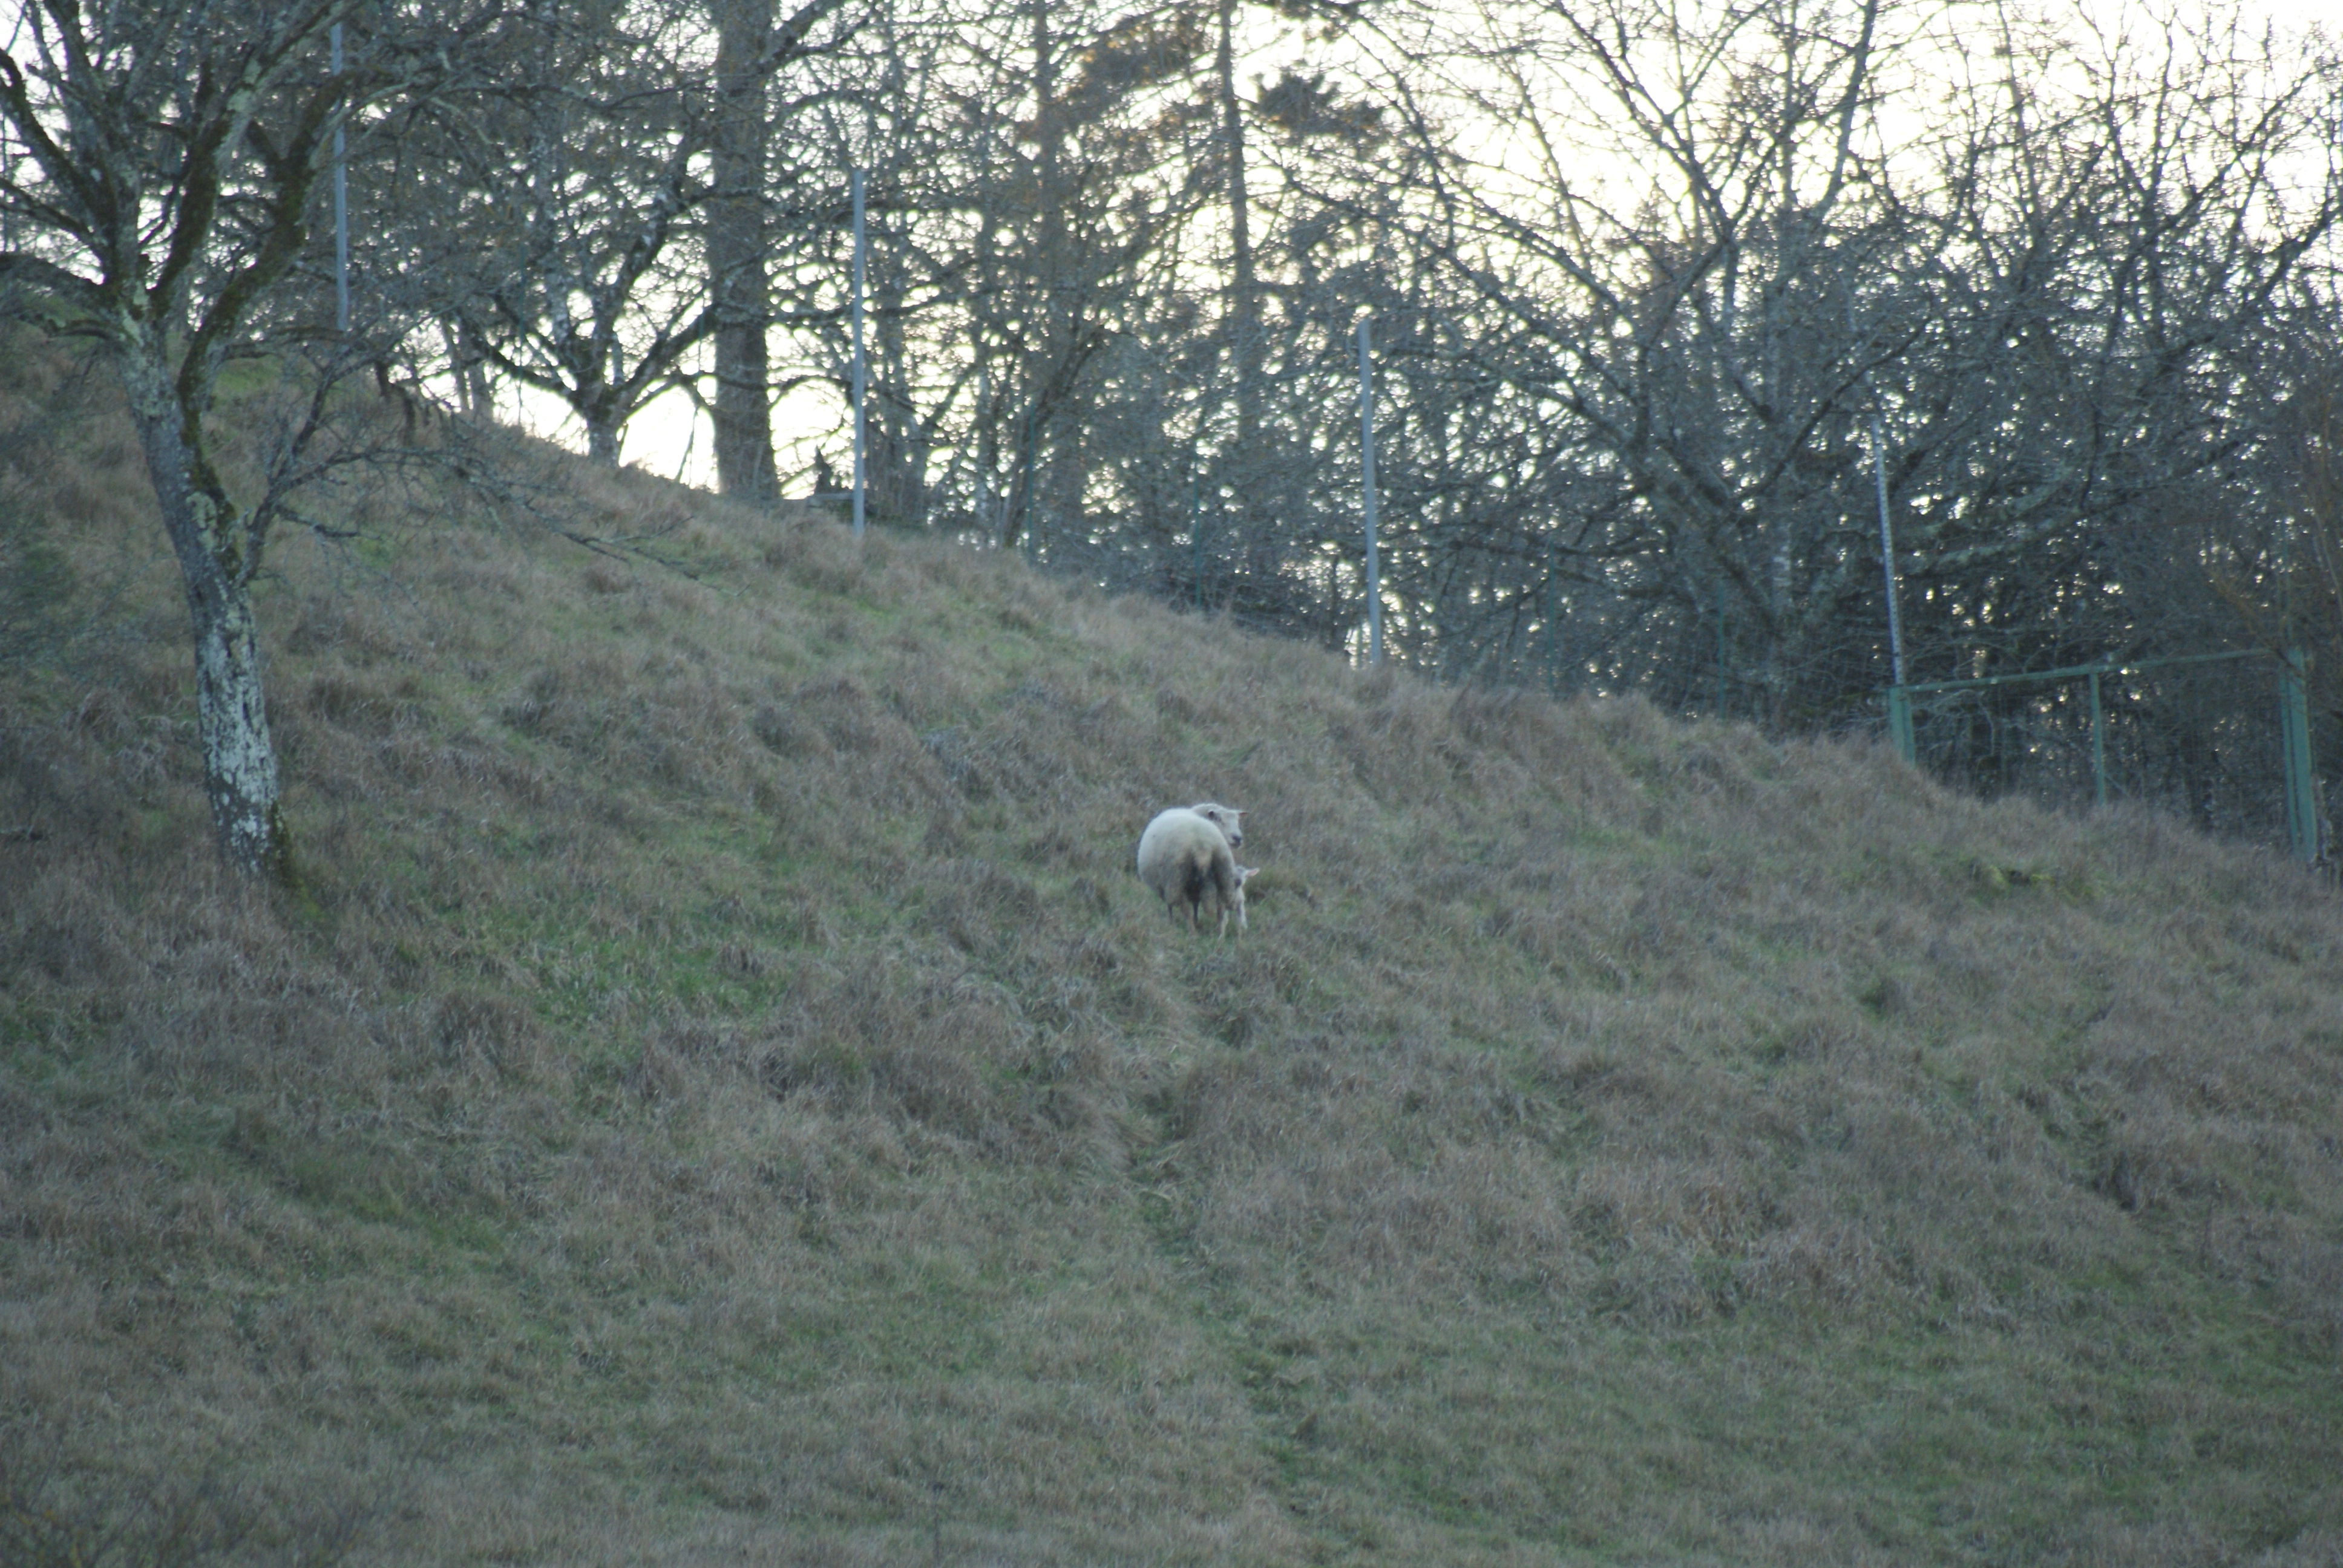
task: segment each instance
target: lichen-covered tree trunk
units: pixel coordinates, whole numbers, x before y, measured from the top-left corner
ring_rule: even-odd
[[[194,618],[199,731],[205,757],[206,783],[221,851],[229,861],[246,871],[282,884],[293,880],[289,839],[281,816],[278,768],[268,723],[260,651],[248,592],[242,584],[197,582],[191,578],[186,588]]]
[[[228,863],[246,874],[288,885],[294,880],[291,848],[282,816],[277,760],[271,736],[251,591],[263,541],[249,515],[232,505],[204,454],[199,433],[192,431],[172,376],[159,355],[130,350],[119,361],[162,518],[182,570],[193,625],[198,727],[207,794],[220,852]]]

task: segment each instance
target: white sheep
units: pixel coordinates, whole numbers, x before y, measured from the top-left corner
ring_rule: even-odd
[[[1242,827],[1243,810],[1227,808],[1215,802],[1202,802],[1186,809],[1212,822],[1222,830],[1232,849],[1241,849],[1244,840]]]
[[[1193,930],[1209,898],[1219,910],[1221,936],[1225,937],[1229,914],[1233,910],[1241,932],[1248,927],[1242,890],[1244,879],[1257,869],[1237,864],[1232,846],[1242,842],[1241,812],[1209,802],[1192,808],[1173,808],[1161,812],[1150,822],[1139,843],[1137,860],[1140,878],[1164,900],[1168,914],[1176,921],[1184,905]]]

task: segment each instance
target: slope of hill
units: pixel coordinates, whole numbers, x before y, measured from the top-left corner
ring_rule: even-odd
[[[19,477],[19,507],[75,527],[67,552],[107,635],[48,646],[0,678],[0,1555],[46,1562],[114,1527],[151,1546],[176,1523],[242,1542],[218,1560],[510,1563],[2305,1563],[2343,1554],[2343,905],[2288,866],[2138,814],[2072,819],[1950,797],[1874,749],[1672,723],[1644,706],[1443,689],[1060,584],[956,545],[749,517],[677,488],[538,459],[573,534],[649,536],[661,562],[594,552],[457,488],[389,487],[338,504],[375,530],[347,548],[287,538],[263,609],[305,896],[253,900],[216,875],[198,788],[176,585],[102,397]],[[1247,809],[1252,931],[1224,943],[1172,928],[1129,869],[1152,810],[1211,796]]]

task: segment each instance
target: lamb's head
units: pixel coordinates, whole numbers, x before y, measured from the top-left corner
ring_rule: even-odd
[[[1219,828],[1232,849],[1242,847],[1243,839],[1241,819],[1245,813],[1241,809],[1228,808],[1213,802],[1202,802],[1190,808],[1196,815],[1203,817]]]

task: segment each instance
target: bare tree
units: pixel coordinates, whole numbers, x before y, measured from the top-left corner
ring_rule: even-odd
[[[701,347],[722,336],[732,393],[720,392],[729,450],[754,469],[752,404],[764,403],[761,379],[741,357],[763,330],[756,236],[761,193],[746,183],[758,155],[742,125],[773,71],[834,41],[820,30],[844,10],[844,0],[810,0],[762,35],[751,56],[710,61],[703,45],[704,0],[657,0],[657,4],[529,5],[506,58],[511,77],[467,110],[432,125],[435,200],[407,213],[406,250],[428,261],[457,337],[508,379],[561,398],[585,428],[590,458],[615,465],[625,424],[660,391],[690,382]],[[711,272],[711,233],[721,269]]]
[[[921,114],[896,106],[855,128],[853,139],[878,171],[872,186],[873,378],[870,400],[873,467],[900,515],[923,515],[935,452],[951,447],[956,495],[938,514],[958,527],[978,526],[999,543],[1081,554],[1091,528],[1088,481],[1095,455],[1088,437],[1101,355],[1158,296],[1141,283],[1201,198],[1202,186],[1180,161],[1186,122],[1164,103],[1205,50],[1206,34],[1180,16],[1027,3],[911,31],[932,53],[894,80],[894,92],[917,94]],[[826,339],[831,365],[845,364],[835,318]]]
[[[718,477],[723,492],[762,504],[778,495],[769,404],[769,300],[765,259],[767,145],[773,35],[772,0],[709,0],[717,34],[711,174],[714,184],[707,228],[709,292],[714,308],[712,422]]]
[[[201,0],[86,7],[69,0],[45,0],[26,10],[16,46],[0,56],[0,115],[26,155],[0,177],[0,197],[16,243],[0,256],[0,283],[35,295],[61,329],[101,343],[121,378],[191,611],[205,776],[221,855],[239,871],[282,881],[293,877],[251,590],[324,405],[324,380],[272,463],[265,493],[239,502],[217,469],[209,422],[223,367],[264,347],[271,300],[307,247],[335,132],[357,108],[412,89],[440,70],[437,53],[400,47],[401,13],[353,0]],[[337,75],[327,69],[327,32],[345,23],[354,35],[350,64]],[[463,40],[467,18],[439,16],[434,45]]]
[[[1679,701],[1730,677],[1734,705],[1785,723],[1820,723],[1886,678],[1878,484],[1883,468],[1911,630],[1924,661],[2025,660],[2084,621],[2091,588],[2121,569],[2111,545],[2172,500],[2238,470],[2256,438],[2256,367],[2278,334],[2271,301],[2338,220],[2332,60],[2214,16],[2196,31],[2095,32],[1990,5],[1942,14],[1856,0],[1664,8],[1627,0],[1487,5],[1449,57],[1419,50],[1416,73],[1390,87],[1433,176],[1408,196],[1413,235],[1476,300],[1470,364],[1578,433],[1584,450],[1557,485],[1548,538],[1567,554],[1574,584],[1558,609],[1569,662],[1607,682],[1663,681]],[[1424,635],[1481,637],[1487,605],[1517,598],[1520,578],[1493,551],[1422,622]]]
[[[2201,558],[2218,598],[2252,638],[2278,656],[2299,660],[2309,697],[2328,719],[2343,719],[2343,357],[2330,336],[2321,340],[2315,326],[2338,319],[2335,301],[2307,290],[2298,302],[2306,328],[2283,381],[2284,397],[2263,486],[2277,505],[2242,509],[2204,506],[2182,518],[2182,528],[2200,540]]]

